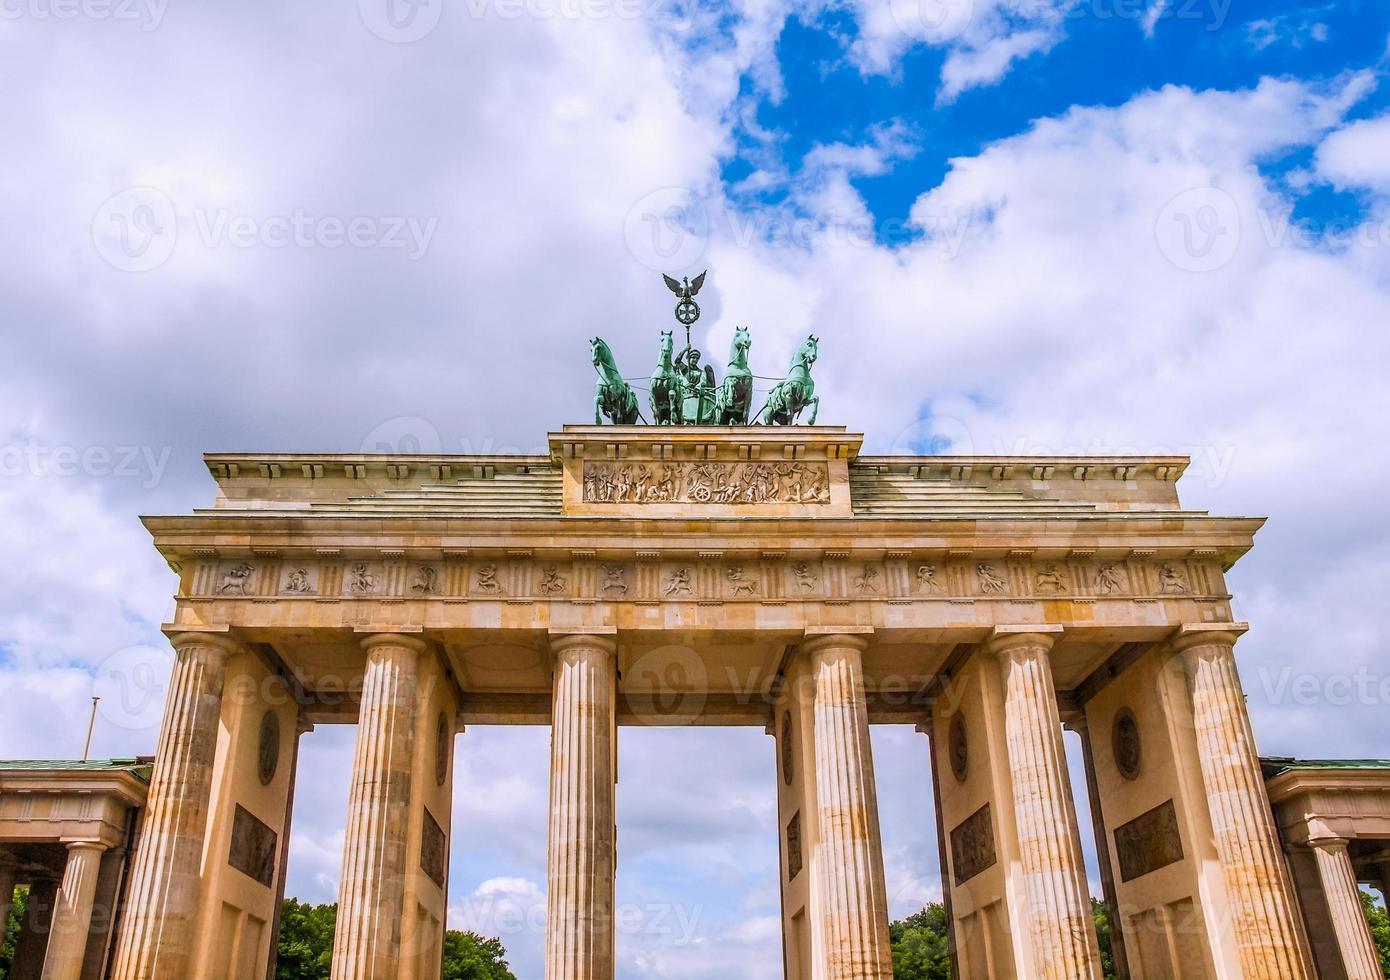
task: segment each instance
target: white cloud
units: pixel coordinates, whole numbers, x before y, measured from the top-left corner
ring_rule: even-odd
[[[1317,149],[1316,168],[1319,176],[1341,188],[1356,187],[1373,189],[1383,194],[1390,194],[1390,114],[1353,122],[1332,133]]]
[[[851,52],[865,72],[894,73],[904,51],[919,43],[946,49],[938,100],[949,103],[967,89],[992,84],[1004,76],[1016,63],[1034,54],[1048,52],[1064,37],[1066,17],[1078,6],[1079,0],[855,0],[859,31]]]

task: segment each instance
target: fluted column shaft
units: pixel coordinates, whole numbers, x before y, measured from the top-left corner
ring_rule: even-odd
[[[1038,978],[1049,980],[1078,980],[1101,977],[1100,955],[1087,889],[1050,662],[1051,636],[1043,633],[1009,633],[996,635],[989,647],[999,658],[1003,688],[1005,735],[1026,906],[1023,911]]]
[[[814,684],[815,783],[819,840],[814,870],[827,980],[890,980],[892,973],[885,876],[862,667],[865,639],[850,634],[814,637],[805,644]]]
[[[238,647],[221,635],[189,633],[174,636],[175,660],[168,687],[154,768],[126,897],[119,943],[112,976],[116,980],[184,980],[188,975],[199,888],[199,867],[206,827],[227,659]]]
[[[1378,953],[1360,900],[1360,890],[1345,840],[1331,838],[1310,840],[1348,980],[1383,980]]]
[[[1296,908],[1283,867],[1275,824],[1257,758],[1255,743],[1233,652],[1235,633],[1195,631],[1181,635],[1174,645],[1183,660],[1192,705],[1197,752],[1241,966],[1246,977],[1300,980],[1308,975],[1301,949]]]
[[[67,845],[68,853],[64,876],[57,896],[42,976],[44,980],[80,980],[91,922],[97,882],[106,845],[96,842],[74,842]]]
[[[406,840],[408,832],[415,725],[418,657],[427,648],[419,639],[395,634],[376,634],[362,641],[367,655],[350,787],[331,974],[333,980],[388,980],[400,972],[404,883],[408,869]]]
[[[546,951],[546,980],[612,980],[614,973],[613,916],[615,877],[615,808],[614,733],[616,644],[609,638],[591,635],[568,635],[553,639],[554,677],[551,754]]]

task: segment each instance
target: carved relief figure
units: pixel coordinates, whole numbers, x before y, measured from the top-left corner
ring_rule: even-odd
[[[1048,563],[1037,573],[1037,592],[1048,594],[1060,594],[1068,591],[1067,585],[1061,572],[1056,564]]]
[[[919,593],[932,594],[939,594],[944,593],[945,587],[936,577],[936,566],[931,564],[923,564],[916,569],[915,584],[915,591]]]
[[[583,489],[585,501],[596,503],[638,503],[673,502],[740,504],[782,503],[830,503],[828,467],[799,461],[788,463],[728,463],[702,461],[664,465],[656,472],[647,464],[625,463],[591,463],[584,466]]]
[[[862,566],[861,574],[855,577],[854,582],[857,591],[862,594],[876,594],[879,589],[878,581],[879,575],[877,568],[867,563]]]
[[[544,595],[556,595],[565,592],[568,584],[566,578],[560,574],[555,564],[546,564],[543,569],[543,578],[539,585],[539,591]]]
[[[1159,568],[1160,591],[1164,594],[1185,594],[1189,592],[1189,585],[1185,571],[1169,563],[1163,563]]]
[[[309,575],[307,568],[301,566],[291,570],[286,578],[285,592],[300,594],[306,594],[312,591]]]
[[[427,595],[432,595],[438,593],[438,571],[431,565],[420,565],[415,567],[415,577],[411,584],[411,590],[416,593]]]
[[[818,585],[818,573],[808,562],[796,562],[793,570],[794,576],[801,592],[806,593],[814,592]]]
[[[478,567],[475,573],[475,581],[474,590],[480,594],[493,595],[498,595],[502,594],[502,588],[497,579],[498,569],[495,564],[489,563]]]
[[[682,565],[671,572],[663,586],[663,592],[666,596],[691,595],[690,570]]]
[[[615,592],[626,595],[628,591],[628,586],[625,580],[625,568],[622,564],[604,565],[604,580],[601,588],[604,593]]]
[[[250,595],[249,586],[253,566],[245,561],[224,571],[222,581],[218,589],[219,594],[240,595]]]
[[[726,577],[731,587],[731,595],[735,597],[742,595],[753,596],[757,594],[757,584],[752,580],[748,578],[742,566],[734,565],[729,567],[726,573]]]
[[[359,562],[352,565],[350,569],[349,588],[351,592],[358,594],[370,594],[375,592],[377,588],[377,579],[366,563]]]
[[[1126,584],[1124,574],[1114,563],[1102,563],[1097,570],[1095,581],[1095,589],[1098,594],[1108,595],[1123,591]]]
[[[992,565],[988,563],[977,563],[976,572],[980,590],[983,594],[1002,594],[1007,592],[1007,583],[997,573]]]

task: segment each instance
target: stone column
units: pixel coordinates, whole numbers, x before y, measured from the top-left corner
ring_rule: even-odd
[[[0,858],[0,941],[2,941],[3,932],[7,927],[13,899],[13,894],[16,887],[16,873],[14,867]]]
[[[68,854],[64,876],[57,896],[42,976],[44,980],[80,980],[92,917],[93,905],[102,856],[108,847],[100,842],[72,842],[67,844]]]
[[[1360,891],[1355,872],[1347,850],[1347,841],[1337,838],[1310,839],[1341,956],[1349,980],[1383,980],[1379,958],[1360,899]]]
[[[612,638],[593,635],[565,635],[552,638],[554,662],[549,816],[546,954],[545,980],[612,980],[614,973],[613,920],[615,864],[615,747],[616,644]]]
[[[826,980],[891,980],[892,969],[888,927],[888,910],[874,772],[862,671],[862,653],[868,644],[862,635],[835,634],[810,637],[802,646],[809,659],[814,688],[815,781],[819,843],[813,865],[818,906]]]
[[[1233,653],[1237,632],[1203,625],[1182,627],[1173,645],[1183,662],[1193,714],[1197,753],[1213,829],[1214,841],[1227,891],[1228,908],[1242,970],[1247,977],[1276,977],[1299,980],[1308,976],[1301,948],[1298,915],[1284,870],[1276,829],[1257,757],[1255,743]]]
[[[1058,630],[1043,632],[997,628],[988,647],[999,658],[1003,688],[1005,739],[1014,806],[1025,906],[1022,910],[1037,976],[1049,980],[1101,980],[1100,956],[1085,877],[1049,654]]]
[[[168,686],[155,763],[128,887],[119,943],[112,975],[113,980],[184,980],[188,975],[200,879],[199,868],[205,834],[227,659],[240,647],[222,634],[183,633],[172,637],[176,657]]]
[[[388,980],[400,972],[404,879],[408,869],[406,848],[411,790],[418,657],[427,647],[420,639],[396,634],[375,634],[361,641],[367,655],[350,788],[331,971],[332,980]]]

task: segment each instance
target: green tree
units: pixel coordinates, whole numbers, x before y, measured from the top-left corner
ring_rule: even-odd
[[[312,905],[289,898],[283,902],[279,937],[276,980],[329,980],[337,904]],[[506,951],[499,939],[483,937],[471,932],[447,930],[444,939],[442,980],[517,980],[505,961]]]
[[[1113,980],[1117,977],[1114,965],[1110,923],[1107,908],[1103,901],[1091,897],[1091,909],[1097,933],[1101,957],[1104,980]]]
[[[951,980],[946,914],[942,903],[930,903],[917,914],[890,923],[890,937],[894,980]],[[1092,898],[1091,903],[1100,945],[1104,975],[1109,980],[1115,978],[1108,915],[1104,903]],[[1390,939],[1390,922],[1386,923],[1386,931]]]
[[[1385,908],[1377,904],[1371,893],[1361,890],[1360,895],[1363,906],[1379,956],[1382,970],[1386,977],[1390,979],[1390,915]]]
[[[942,903],[930,903],[919,912],[904,919],[892,922],[889,929],[894,980],[951,980],[946,914]]]
[[[336,904],[313,905],[288,898],[283,901],[278,946],[276,980],[329,980],[332,946],[336,922]]]
[[[20,922],[23,917],[28,895],[28,886],[20,886],[15,889],[12,898],[13,903],[2,933],[0,933],[0,980],[5,980],[9,975],[9,968],[13,958],[18,935]]]
[[[442,980],[517,980],[505,960],[506,950],[499,939],[482,937],[475,933],[450,930],[445,933],[444,946]]]

